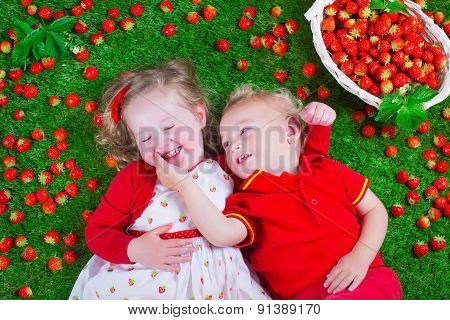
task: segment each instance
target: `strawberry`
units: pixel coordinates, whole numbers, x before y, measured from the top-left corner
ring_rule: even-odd
[[[74,168],[70,171],[70,178],[73,180],[78,180],[82,178],[83,174],[82,175],[82,170],[79,168],[76,167]]]
[[[450,143],[447,143],[440,148],[442,149],[440,149],[442,154],[447,157],[450,157]]]
[[[92,34],[90,40],[91,44],[98,46],[102,44],[105,40],[105,36],[101,33],[97,33],[99,32]]]
[[[81,7],[85,10],[89,10],[92,9],[93,5],[93,0],[81,0],[81,4],[80,2]]]
[[[389,31],[391,27],[392,23],[391,19],[390,19],[389,15],[385,14],[380,15],[382,16],[375,22],[374,29],[374,31],[376,35],[381,36],[386,35]]]
[[[210,21],[214,19],[217,13],[216,9],[213,6],[209,5],[203,9],[202,15],[203,14],[204,21]]]
[[[21,258],[25,261],[33,261],[37,259],[37,254],[34,248],[30,246],[26,246],[24,250],[21,255]]]
[[[360,124],[363,120],[364,122],[365,117],[365,113],[361,111],[355,111],[352,113],[352,117],[353,121],[357,124]]]
[[[23,212],[18,210],[14,210],[10,215],[10,216],[9,220],[14,224],[18,224],[22,222],[25,218],[25,216]]]
[[[28,286],[21,286],[17,291],[18,296],[23,299],[27,299],[31,297],[32,295],[32,291],[30,287]]]
[[[83,48],[80,49],[75,51],[76,59],[80,62],[85,62],[87,61],[89,57],[89,53],[87,49]]]
[[[0,215],[3,215],[8,209],[8,205],[4,204],[5,203],[0,203]]]
[[[433,206],[438,209],[444,209],[447,203],[447,201],[445,197],[439,196],[433,202]]]
[[[0,241],[0,252],[5,253],[11,250],[13,243],[12,239],[9,237],[3,237]]]
[[[410,190],[414,190],[418,188],[420,184],[420,178],[412,176],[412,177],[409,178],[406,183],[408,187]]]
[[[216,43],[216,49],[221,52],[227,52],[229,50],[230,46],[228,40],[223,39],[219,39]]]
[[[53,107],[58,106],[60,104],[61,100],[58,96],[51,96],[49,99],[49,105]]]
[[[428,253],[429,249],[428,245],[423,242],[417,242],[413,247],[413,251],[415,255],[415,256],[419,258],[424,256]]]
[[[450,120],[450,106],[447,106],[442,109],[441,114],[442,118],[447,121]]]
[[[440,251],[444,249],[446,245],[446,241],[444,237],[437,235],[439,236],[434,236],[430,238],[430,243],[429,243],[432,250],[436,251]]]
[[[45,136],[43,132],[40,128],[37,128],[33,130],[31,134],[32,139],[36,141],[41,141]]]
[[[62,269],[62,261],[57,257],[51,257],[48,261],[48,266],[49,270],[53,272],[58,271]]]
[[[261,46],[262,42],[260,37],[258,36],[252,36],[249,43],[252,48],[255,49],[259,48]]]
[[[306,100],[311,94],[310,89],[306,86],[299,86],[297,89],[296,93],[299,99],[304,100]]]
[[[76,244],[78,240],[78,239],[77,235],[71,232],[67,235],[67,236],[63,238],[63,240],[66,246],[70,247],[74,247]]]
[[[0,203],[8,203],[12,199],[12,195],[10,191],[7,189],[0,189]]]
[[[430,127],[429,121],[427,120],[425,121],[418,126],[417,131],[419,133],[427,133],[429,131]]]
[[[30,72],[33,74],[38,74],[42,72],[43,71],[43,67],[42,64],[38,61],[34,62],[33,62],[30,67]]]
[[[361,128],[361,132],[364,137],[366,137],[370,138],[374,136],[376,132],[375,127],[372,125],[366,124]]]
[[[12,167],[16,165],[16,158],[12,156],[5,156],[3,160],[3,162],[5,166],[5,167],[10,168],[8,167]]]
[[[34,193],[28,193],[27,195],[26,193],[25,200],[25,205],[30,206],[30,207],[35,205],[37,201],[36,197]]]
[[[90,219],[92,215],[92,212],[88,210],[84,210],[81,215],[83,219],[86,222],[84,223],[88,223],[88,222]]]
[[[435,168],[436,172],[441,173],[446,173],[448,170],[448,165],[447,161],[443,160],[442,160],[437,163]]]
[[[59,150],[54,146],[52,146],[48,148],[47,153],[48,158],[52,159],[56,159],[59,158],[60,154]]]
[[[389,126],[383,126],[381,130],[381,136],[386,139],[391,139],[395,137],[396,133],[395,127],[393,126],[387,125]]]
[[[430,221],[428,217],[424,216],[421,216],[417,219],[416,224],[419,228],[424,229],[428,228],[430,225]]]
[[[442,134],[438,134],[434,136],[433,141],[434,145],[439,148],[440,148],[446,144],[446,139]]]
[[[49,230],[51,231],[48,231],[44,234],[43,239],[45,243],[53,245],[59,242],[60,240],[60,236],[58,232],[53,230]]]
[[[80,20],[79,20],[77,21],[76,21],[73,28],[75,32],[75,33],[79,34],[83,34],[87,32],[89,28],[87,24]]]
[[[428,210],[428,216],[430,220],[434,222],[439,220],[441,217],[441,212],[437,209],[433,207]]]
[[[418,148],[421,144],[420,139],[416,136],[411,136],[407,138],[407,143],[409,147],[409,148],[413,149]]]
[[[9,54],[12,50],[12,47],[10,42],[8,41],[4,41],[0,43],[0,51],[5,54]]]
[[[19,153],[23,153],[27,151],[28,151],[31,146],[31,143],[29,139],[25,138],[19,138],[21,139],[17,140],[15,147],[16,149]]]
[[[165,25],[164,25],[162,30],[162,34],[166,37],[170,37],[174,35],[176,31],[176,28],[174,24],[170,23]]]
[[[273,47],[275,43],[276,39],[272,34],[266,33],[262,35],[262,44],[264,47],[264,48],[268,49]]]
[[[6,79],[0,78],[0,91],[4,90],[7,84],[5,80]]]
[[[71,14],[75,17],[80,17],[83,12],[83,8],[79,5],[77,5],[71,8]]]
[[[98,105],[96,101],[90,100],[85,103],[85,111],[89,113],[91,113],[95,111],[96,111]]]
[[[335,29],[336,28],[336,24],[334,16],[328,16],[322,21],[321,26],[321,30],[328,32],[333,32]]]
[[[240,19],[238,25],[238,27],[242,30],[249,30],[253,24],[252,19],[245,15],[243,15]]]
[[[117,8],[112,8],[108,10],[107,15],[109,18],[113,19],[117,19],[119,17],[120,13],[119,9]]]
[[[41,188],[37,190],[35,194],[36,194],[36,196],[37,200],[41,203],[45,202],[49,197],[49,195],[48,191],[44,188]]]
[[[243,15],[247,15],[252,19],[254,19],[256,17],[257,13],[257,9],[255,7],[249,6],[245,8],[242,13]]]
[[[117,161],[115,157],[113,156],[106,156],[105,158],[105,162],[107,166],[111,168],[115,168],[117,165]]]
[[[316,67],[314,63],[307,63],[302,67],[302,71],[304,75],[310,78],[311,78],[315,75],[316,71]]]
[[[396,178],[398,182],[404,184],[408,181],[409,177],[409,175],[406,171],[402,170],[400,171],[398,171],[396,175]]]
[[[90,80],[95,80],[98,76],[98,70],[93,66],[87,66],[84,70],[83,75],[85,79]]]
[[[329,89],[323,86],[319,86],[317,90],[317,95],[319,100],[323,100],[327,99],[330,95],[330,93]]]
[[[78,193],[78,187],[76,183],[70,183],[66,185],[64,189],[67,194],[71,197],[75,197]]]
[[[394,217],[399,217],[403,215],[405,210],[403,206],[399,204],[396,204],[391,207],[391,212]]]
[[[279,40],[273,45],[272,49],[275,54],[282,55],[286,54],[287,48],[287,42],[283,40]]]
[[[359,85],[362,89],[367,90],[371,88],[374,84],[372,80],[369,76],[363,75],[359,80]],[[358,72],[356,69],[355,73]]]
[[[7,269],[10,264],[11,261],[10,258],[6,257],[7,256],[0,255],[0,271],[5,270]]]
[[[186,20],[189,22],[187,23],[193,24],[197,24],[200,18],[199,14],[196,12],[189,12],[187,15]]]
[[[165,13],[172,12],[173,8],[172,2],[168,0],[163,0],[160,4],[160,9]]]
[[[271,16],[277,18],[275,17],[279,17],[281,15],[282,11],[280,7],[278,6],[276,6],[272,8],[271,11]]]
[[[236,64],[238,70],[243,71],[247,70],[248,66],[248,63],[246,59],[239,59]]]
[[[348,60],[346,61],[345,61],[341,64],[340,69],[343,73],[347,75],[351,75],[353,73],[354,69],[354,65],[352,61]]]
[[[287,36],[287,31],[286,27],[282,24],[278,24],[272,29],[272,33],[275,37],[279,38],[283,38]]]
[[[13,134],[9,134],[5,136],[4,136],[2,140],[2,144],[5,148],[10,149],[14,148],[14,147],[16,144],[16,139]]]
[[[104,32],[108,34],[113,32],[115,29],[115,24],[113,20],[106,20],[102,22],[102,29]]]
[[[293,34],[297,33],[298,29],[298,22],[294,20],[288,20],[285,22],[285,26],[289,34]]]
[[[55,212],[56,210],[56,204],[54,200],[50,198],[49,197],[42,205],[42,211],[47,214],[51,214]]]
[[[65,13],[61,11],[55,11],[53,14],[53,19],[55,20],[65,17]]]
[[[64,261],[69,264],[70,264],[74,263],[77,257],[75,251],[69,250],[68,250],[64,252],[63,257]]]
[[[131,6],[129,12],[130,10],[130,14],[135,17],[138,17],[142,15],[144,10],[143,6],[140,4],[136,3]]]
[[[50,167],[50,171],[55,175],[61,174],[63,172],[64,168],[63,164],[61,162],[55,161],[55,163],[54,161]]]
[[[66,160],[64,164],[66,169],[69,170],[71,170],[75,168],[77,164],[76,165],[76,161],[72,159],[67,159],[69,160]]]
[[[439,190],[434,186],[430,186],[424,191],[424,195],[427,200],[433,200],[437,198],[439,194]]]
[[[53,134],[56,140],[58,141],[62,141],[66,139],[67,137],[67,131],[63,128],[59,128],[55,130]]]
[[[62,206],[66,204],[69,198],[68,194],[64,191],[59,191],[61,192],[56,193],[55,197],[54,195],[54,200],[58,205]]]
[[[282,69],[277,69],[274,73],[274,77],[278,83],[282,83],[287,80],[288,76],[289,75],[287,71]]]
[[[66,98],[66,105],[70,108],[72,108],[77,107],[80,101],[80,98],[78,94],[74,93],[70,93]]]
[[[23,89],[23,97],[26,99],[30,99],[34,98],[38,94],[38,90],[37,87],[31,84],[26,84]]]
[[[17,247],[23,247],[28,243],[27,239],[24,235],[20,235],[16,237],[14,242]]]
[[[8,168],[3,172],[5,180],[9,181],[10,182],[14,181],[17,177],[18,173],[18,170],[16,168],[12,167],[13,168]]]
[[[419,203],[420,201],[420,196],[417,192],[413,191],[409,191],[406,196],[406,202],[410,205],[415,205]]]
[[[14,82],[18,82],[22,76],[23,74],[23,73],[22,69],[18,68],[14,68],[9,71],[9,75],[10,79]]]

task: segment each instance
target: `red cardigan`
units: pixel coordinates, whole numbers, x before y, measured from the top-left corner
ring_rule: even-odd
[[[134,223],[148,205],[154,194],[154,187],[157,177],[155,168],[141,160],[130,163],[115,176],[105,194],[100,198],[100,203],[94,212],[85,229],[85,240],[88,247],[94,254],[112,263],[123,264],[133,263],[128,259],[127,250],[129,243],[134,237],[126,233],[126,228]],[[331,127],[312,126],[307,128],[308,136],[303,154],[321,154],[327,157],[330,140]],[[237,189],[243,180],[237,177],[228,169],[224,154],[214,158],[221,166],[234,180]]]

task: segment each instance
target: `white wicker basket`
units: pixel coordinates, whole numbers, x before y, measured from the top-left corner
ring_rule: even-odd
[[[313,42],[316,50],[327,70],[331,73],[341,86],[350,92],[356,95],[366,103],[376,107],[381,103],[381,99],[362,89],[339,69],[332,59],[324,43],[321,32],[321,24],[324,17],[324,7],[336,1],[334,0],[316,0],[312,7],[305,13],[305,18],[311,22],[311,27],[313,35]],[[423,35],[425,39],[429,42],[441,45],[447,57],[450,62],[450,42],[448,37],[442,29],[433,22],[434,21],[424,14],[419,5],[409,0],[405,0],[405,4],[409,13],[421,20],[424,24],[425,29]],[[431,100],[423,104],[423,108],[427,109],[445,100],[450,95],[450,79],[449,64],[444,70],[441,70],[440,79],[441,84],[437,95]]]

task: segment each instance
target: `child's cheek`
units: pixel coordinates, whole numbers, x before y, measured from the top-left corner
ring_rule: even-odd
[[[146,163],[151,165],[154,166],[154,153],[153,148],[152,148],[146,143],[141,143],[139,147],[140,153],[142,158]]]
[[[248,132],[246,138],[246,145],[249,149],[250,153],[251,151],[255,151],[255,147],[259,146],[258,145],[258,139],[259,141],[257,134],[254,132]]]

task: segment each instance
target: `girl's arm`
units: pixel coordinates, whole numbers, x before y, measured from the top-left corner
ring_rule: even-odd
[[[233,218],[227,218],[206,195],[203,191],[186,171],[169,164],[158,154],[155,155],[156,168],[159,180],[166,186],[171,189],[178,191],[182,197],[189,212],[190,217],[198,229],[207,240],[212,244],[218,247],[227,247],[235,245],[242,242],[247,236],[247,230],[244,224],[240,220]]]
[[[348,287],[348,291],[353,291],[364,279],[367,273],[369,267],[379,250],[384,240],[387,231],[388,219],[387,211],[382,203],[372,191],[368,189],[361,201],[356,207],[359,213],[362,217],[362,227],[360,236],[358,241],[353,248],[352,251],[340,259],[338,263],[327,276],[324,286],[328,288],[328,293],[336,293]]]

